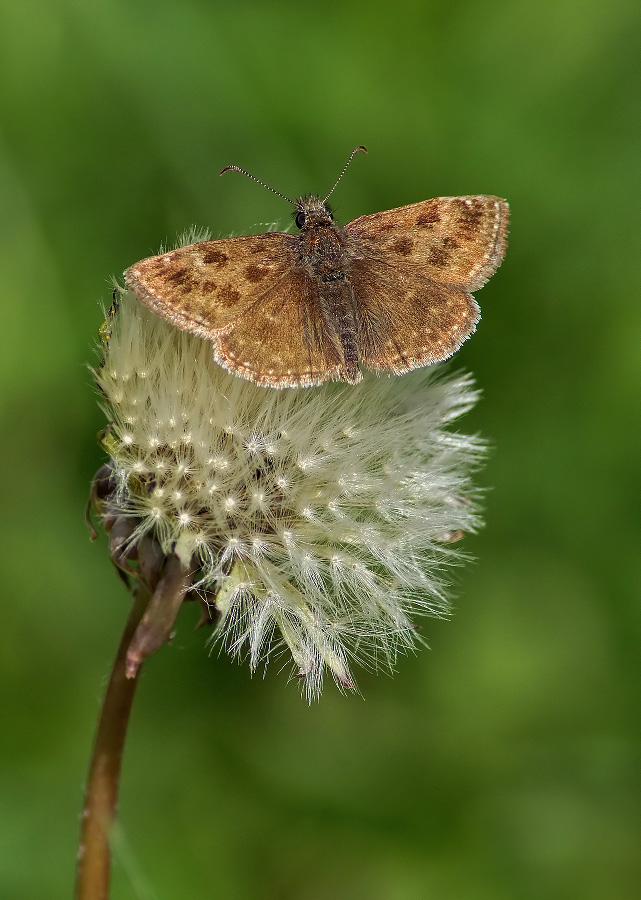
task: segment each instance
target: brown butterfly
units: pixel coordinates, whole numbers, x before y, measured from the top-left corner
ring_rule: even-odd
[[[265,386],[277,388],[315,385],[332,378],[356,383],[362,379],[360,365],[377,372],[398,374],[449,358],[474,331],[481,314],[471,292],[480,289],[501,264],[506,247],[509,207],[505,200],[492,196],[441,197],[357,218],[342,228],[335,223],[327,201],[356,152],[366,148],[355,148],[331,192],[322,200],[313,195],[292,201],[269,188],[294,205],[298,234],[274,232],[194,243],[136,263],[124,273],[126,284],[149,308],[178,327],[212,341],[214,360],[231,372]],[[234,169],[255,178],[234,165],[222,170]]]

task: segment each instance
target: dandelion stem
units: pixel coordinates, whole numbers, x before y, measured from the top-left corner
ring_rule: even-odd
[[[110,833],[115,819],[123,751],[132,704],[139,677],[126,677],[126,659],[128,647],[150,601],[152,592],[141,581],[135,590],[133,604],[118,649],[103,702],[92,752],[86,788],[76,872],[75,900],[107,900],[109,893],[111,856]]]

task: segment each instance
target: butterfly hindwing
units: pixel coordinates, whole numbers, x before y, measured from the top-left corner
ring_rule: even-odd
[[[332,378],[341,378],[344,366],[342,356],[323,321],[316,282],[301,269],[292,269],[270,291],[262,296],[241,315],[228,330],[214,337],[214,358],[222,366],[235,373],[265,386],[275,387],[296,386],[311,386]]]
[[[473,332],[480,317],[479,309],[473,297],[458,285],[439,284],[414,270],[397,275],[381,260],[363,259],[354,263],[352,281],[360,324],[360,353],[362,364],[373,370],[399,374],[421,366],[438,362],[451,356]]]

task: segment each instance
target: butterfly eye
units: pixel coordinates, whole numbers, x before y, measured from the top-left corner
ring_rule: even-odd
[[[306,219],[306,214],[302,211],[296,214],[295,221],[296,225],[300,230],[304,227]]]

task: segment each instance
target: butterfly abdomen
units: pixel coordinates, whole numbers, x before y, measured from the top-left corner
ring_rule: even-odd
[[[320,291],[321,315],[328,333],[332,335],[334,346],[342,358],[341,377],[346,381],[353,383],[360,381],[362,377],[358,366],[359,358],[356,323],[352,288],[346,274],[342,273],[334,277],[322,281]]]
[[[348,274],[348,264],[340,229],[333,224],[322,223],[305,228],[301,235],[301,262],[314,280],[316,297],[327,336],[342,361],[341,379],[353,383],[360,381],[362,377],[358,365],[359,357],[353,293]]]

